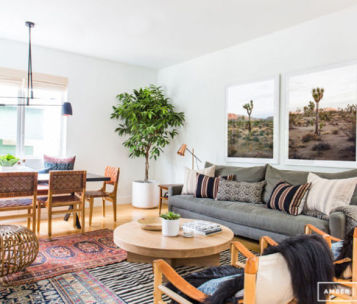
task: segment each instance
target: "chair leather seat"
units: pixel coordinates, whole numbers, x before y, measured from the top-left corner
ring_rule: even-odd
[[[96,190],[98,191],[87,191],[85,192],[85,196],[89,198],[102,197],[110,196],[108,195],[110,194],[106,192],[101,190]]]
[[[71,194],[72,195],[67,195],[53,196],[52,199],[52,203],[57,203],[76,202],[80,202],[80,198],[78,196]],[[40,202],[42,208],[43,207],[44,207],[47,202],[48,198],[49,197],[46,196],[42,197],[38,197],[38,201]]]
[[[31,206],[33,201],[31,200],[33,199],[25,198],[23,199],[10,199],[12,200],[6,199],[1,199],[0,202],[0,208],[13,207]]]

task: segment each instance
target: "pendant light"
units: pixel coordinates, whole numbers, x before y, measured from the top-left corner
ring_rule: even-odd
[[[31,30],[35,25],[36,24],[30,21],[26,21],[24,26],[28,27],[28,38],[29,36],[28,45],[28,60],[27,83],[27,96],[25,97],[19,96],[14,98],[21,99],[26,99],[26,103],[8,104],[0,103],[0,106],[31,106],[31,100],[40,99],[35,97],[34,96],[33,88],[32,61],[32,55],[31,34]],[[34,104],[33,106],[61,106],[62,108],[62,115],[65,116],[72,116],[73,113],[71,103],[69,102],[65,102],[62,104]],[[12,98],[10,97],[0,97],[1,98]]]

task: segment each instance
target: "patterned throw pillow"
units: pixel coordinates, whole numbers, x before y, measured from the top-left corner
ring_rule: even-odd
[[[46,172],[40,172],[43,173],[47,173],[51,170],[73,170],[76,157],[75,156],[67,158],[61,158],[44,155],[44,165],[45,169],[41,171],[48,171]]]
[[[312,183],[308,183],[300,185],[294,186],[286,182],[279,182],[274,188],[269,201],[267,207],[271,209],[276,209],[292,215],[298,215],[302,213],[306,199],[306,197]]]
[[[199,174],[198,173],[197,178],[196,197],[199,198],[211,198],[215,199],[217,195],[218,188],[218,184],[220,179],[219,177],[210,177],[205,175]]]
[[[193,195],[196,193],[197,179],[197,174],[203,174],[207,176],[214,177],[215,173],[215,165],[211,167],[205,168],[201,170],[196,171],[185,167],[184,186],[183,184],[182,194],[188,194]]]
[[[264,187],[266,183],[265,181],[254,183],[245,182],[231,181],[220,179],[219,182],[217,197],[216,199],[223,201],[235,201],[253,203],[262,203],[262,194]]]

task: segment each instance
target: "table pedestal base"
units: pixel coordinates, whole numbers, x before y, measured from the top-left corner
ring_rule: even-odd
[[[216,254],[207,256],[191,258],[175,258],[153,257],[145,256],[133,253],[127,252],[127,260],[128,262],[139,263],[152,263],[154,260],[159,259],[163,259],[173,267],[178,266],[218,266],[220,265],[219,258],[219,254]]]

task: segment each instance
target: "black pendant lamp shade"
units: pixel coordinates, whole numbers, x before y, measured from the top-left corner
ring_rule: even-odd
[[[62,115],[65,116],[71,116],[73,115],[71,103],[69,102],[64,102],[64,104],[62,106]]]

